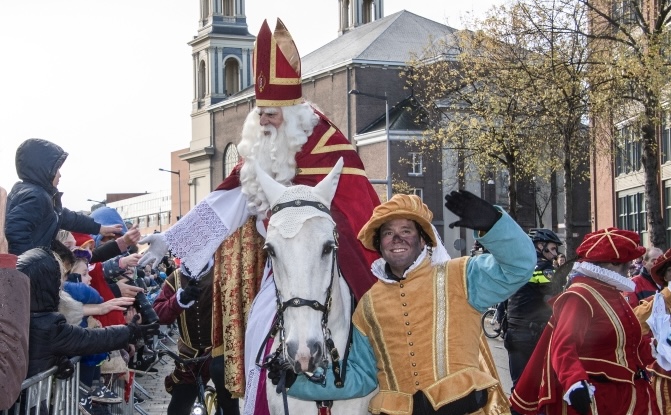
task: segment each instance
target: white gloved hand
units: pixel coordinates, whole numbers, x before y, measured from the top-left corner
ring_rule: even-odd
[[[145,237],[138,242],[140,244],[144,244],[149,243],[150,245],[148,249],[144,253],[138,264],[139,266],[143,267],[151,263],[152,268],[156,268],[162,259],[168,252],[169,249],[165,238],[162,233],[156,233]]]

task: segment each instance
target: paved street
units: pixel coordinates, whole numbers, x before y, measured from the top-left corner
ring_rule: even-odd
[[[508,395],[510,395],[512,384],[509,371],[508,362],[508,355],[506,350],[503,345],[503,340],[499,337],[495,339],[488,339],[489,346],[496,364],[499,376],[501,380],[504,392]]]

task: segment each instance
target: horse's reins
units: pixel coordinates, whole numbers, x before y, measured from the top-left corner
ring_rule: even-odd
[[[273,356],[264,359],[264,364],[268,363],[273,360],[279,360],[283,361],[280,379],[276,388],[277,393],[282,393],[285,412],[288,415],[288,405],[285,384],[287,370],[294,370],[286,364],[290,361],[285,340],[284,319],[284,311],[290,307],[302,307],[306,306],[322,313],[321,323],[324,341],[322,348],[322,364],[327,366],[329,355],[331,359],[335,386],[341,389],[344,385],[344,368],[348,353],[346,349],[341,371],[340,355],[332,339],[328,324],[328,315],[332,302],[332,288],[337,270],[338,235],[335,227],[333,232],[335,243],[332,254],[331,269],[331,278],[326,293],[326,298],[323,304],[316,300],[307,300],[296,296],[286,301],[282,301],[282,295],[275,284],[277,308],[277,313],[274,326],[271,332],[278,333],[280,343]],[[271,209],[273,214],[285,208],[310,206],[330,215],[330,211],[323,203],[303,200],[296,200],[278,204]],[[317,401],[318,414],[330,414],[330,409],[333,401]],[[323,384],[326,380],[326,376],[323,372],[318,374],[314,373],[307,377],[311,382]],[[259,351],[260,354],[271,334],[269,335]],[[351,340],[351,323],[350,325],[348,344]],[[268,256],[270,261],[272,266],[272,257]]]

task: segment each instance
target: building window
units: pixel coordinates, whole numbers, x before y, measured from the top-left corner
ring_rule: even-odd
[[[373,21],[374,11],[374,4],[373,0],[365,0],[363,1],[362,10],[362,16],[361,23],[364,24],[369,23]]]
[[[635,4],[636,0],[614,0],[612,3],[612,16],[613,20],[625,25],[636,24],[636,19]],[[640,6],[640,1],[637,5]]]
[[[150,227],[154,227],[158,226],[158,215],[156,214],[151,214],[153,215],[149,215],[149,221],[148,226]]]
[[[637,232],[643,241],[647,235],[647,217],[645,209],[643,193],[629,194],[631,195],[618,196],[617,211],[618,228]]]
[[[160,225],[168,225],[170,221],[169,217],[171,213],[167,212],[161,212],[160,216]]]
[[[201,61],[199,66],[198,77],[198,99],[202,99],[205,97],[207,89],[206,88],[206,69],[205,62]]]
[[[239,155],[237,150],[237,146],[230,142],[226,147],[224,154],[224,178],[228,177],[232,171],[239,161]]]
[[[408,174],[410,176],[423,176],[423,165],[422,154],[413,152],[408,154],[410,158],[409,162],[410,166],[410,170]]]
[[[641,170],[642,166],[641,160],[642,148],[640,137],[634,135],[635,126],[628,125],[618,131],[619,144],[616,161],[616,175],[626,174]]]
[[[235,15],[234,4],[234,0],[223,0],[223,15],[226,16],[233,16]]]
[[[665,208],[665,213],[664,217],[666,228],[666,233],[667,241],[671,241],[671,186],[671,181],[666,181],[666,186],[665,186],[663,195],[664,199],[663,201]]]
[[[237,59],[233,58],[227,58],[224,64],[225,70],[225,79],[226,89],[225,93],[230,96],[240,91],[240,67]]]
[[[423,188],[411,188],[409,193],[417,196],[423,201]]]
[[[139,223],[138,228],[142,229],[147,227],[147,217],[145,216],[143,216],[139,218]]]
[[[661,126],[662,130],[662,163],[671,162],[671,113],[666,112]]]

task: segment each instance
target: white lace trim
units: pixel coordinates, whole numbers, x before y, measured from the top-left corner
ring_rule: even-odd
[[[220,244],[228,236],[229,231],[208,203],[200,203],[165,233],[165,238],[173,254],[185,262],[186,266],[192,270],[201,270],[206,266]]]
[[[606,269],[589,262],[576,262],[573,267],[573,271],[579,274],[596,279],[612,286],[620,291],[629,292],[633,292],[635,289],[635,284],[627,278],[611,270]]]
[[[259,367],[254,367],[249,371],[246,383],[246,387],[244,401],[243,415],[254,415],[255,411],[256,398],[258,387],[260,371]]]

